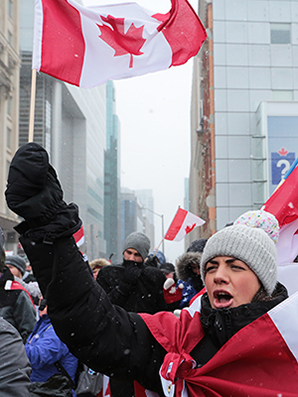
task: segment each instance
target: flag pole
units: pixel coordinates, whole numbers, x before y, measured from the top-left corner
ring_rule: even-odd
[[[298,157],[297,157],[291,166],[288,171],[285,175],[283,179],[285,180],[292,172],[296,167],[298,163]]]
[[[31,97],[30,108],[29,127],[28,142],[33,142],[34,134],[34,124],[35,106],[36,86],[36,77],[37,71],[36,69],[32,69],[31,89]]]
[[[281,186],[293,171],[296,167],[298,163],[298,157],[297,157],[285,175],[281,180],[277,187],[276,188],[273,193]]]
[[[155,256],[160,247],[164,240],[164,237],[160,242],[156,249],[155,250],[153,257]]]

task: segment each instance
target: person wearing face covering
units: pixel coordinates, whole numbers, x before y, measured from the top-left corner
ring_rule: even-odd
[[[131,312],[141,312],[153,314],[159,311],[165,311],[167,307],[163,294],[163,285],[166,279],[162,271],[154,267],[145,265],[144,262],[148,255],[150,247],[150,240],[144,233],[138,232],[134,232],[126,237],[123,248],[123,262],[118,265],[113,265],[107,266],[100,271],[97,276],[97,281],[107,293],[111,302]],[[135,395],[133,383],[125,380],[118,381],[117,379],[110,378],[111,397],[131,397]]]
[[[144,261],[148,255],[150,247],[150,240],[144,233],[138,232],[133,232],[126,238],[123,248],[123,262],[118,265],[112,265],[104,267],[98,274],[97,281],[107,293],[112,303],[120,306],[126,310],[134,312],[157,313],[155,312],[166,310],[166,304],[163,295],[163,285],[166,279],[163,273],[156,268],[144,265]]]
[[[35,144],[29,144],[21,148],[11,163],[6,194],[8,206],[26,220],[16,228],[21,234],[20,239],[43,293],[47,298],[50,319],[60,339],[67,344],[70,351],[93,370],[107,375],[119,381],[136,381],[147,391],[145,395],[157,397],[213,397],[274,396],[292,397],[297,396],[298,384],[297,357],[298,297],[294,296],[289,299],[286,288],[277,281],[277,258],[275,244],[264,230],[240,224],[227,227],[210,236],[204,249],[200,263],[200,273],[207,292],[195,300],[189,307],[182,310],[179,318],[170,312],[160,312],[153,314],[129,312],[111,302],[107,293],[94,279],[77,247],[72,234],[80,225],[77,209],[71,204],[67,205],[62,198],[62,189],[44,154],[44,150]],[[29,180],[22,172],[29,165],[43,164],[42,170],[48,170],[40,190],[24,198],[27,188],[32,182],[32,173]],[[31,212],[31,202],[34,206]]]

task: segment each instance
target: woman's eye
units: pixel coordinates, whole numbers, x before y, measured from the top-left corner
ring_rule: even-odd
[[[216,270],[216,266],[208,266],[210,267],[206,267],[206,272],[210,272]]]
[[[236,270],[244,270],[241,266],[233,265],[232,268]]]

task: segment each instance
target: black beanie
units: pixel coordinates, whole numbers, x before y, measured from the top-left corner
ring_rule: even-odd
[[[193,241],[188,248],[186,252],[198,252],[202,253],[207,242],[207,239],[202,238]]]

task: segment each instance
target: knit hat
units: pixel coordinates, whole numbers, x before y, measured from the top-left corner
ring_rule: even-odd
[[[202,253],[206,244],[207,240],[208,239],[200,238],[202,239],[197,239],[192,242],[189,246],[186,252],[198,252]]]
[[[166,263],[166,259],[165,256],[162,251],[158,250],[157,251],[153,251],[148,255],[151,256],[155,256],[160,264],[162,264]]]
[[[17,255],[11,255],[6,257],[5,263],[7,266],[7,264],[15,267],[20,271],[23,276],[26,270],[26,263],[24,259]]]
[[[168,262],[164,262],[166,263],[161,264],[160,269],[162,271],[166,274],[168,274],[175,271],[175,268],[173,264]]]
[[[263,210],[256,210],[254,211],[248,211],[238,217],[234,223],[235,224],[244,224],[248,226],[259,228],[263,229],[276,244],[279,237],[279,231],[280,227],[278,222],[274,215],[270,213]]]
[[[0,226],[0,272],[2,272],[5,265],[5,259],[4,242],[4,235],[2,230]]]
[[[203,280],[205,280],[206,272],[206,264],[212,259],[218,256],[226,256],[235,258],[240,260],[249,266],[259,279],[268,294],[271,295],[277,283],[277,254],[275,244],[262,229],[239,224],[224,228],[210,237],[205,247],[201,260],[201,275]]]
[[[146,257],[147,257],[150,249],[150,241],[148,237],[143,233],[139,232],[133,232],[127,237],[124,243],[123,252],[127,249],[132,248],[139,252],[139,253],[144,261]]]

